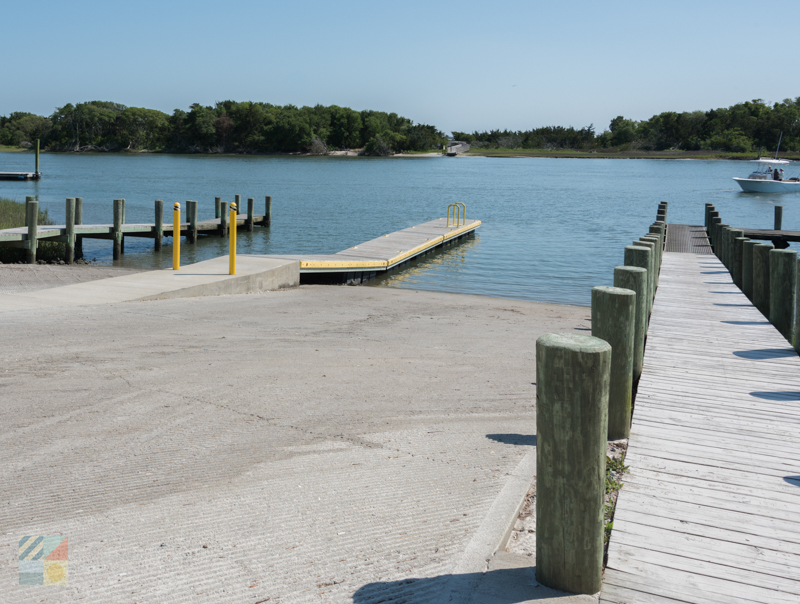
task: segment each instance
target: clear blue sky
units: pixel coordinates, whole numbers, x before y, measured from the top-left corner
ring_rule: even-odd
[[[796,66],[798,3],[790,2],[757,3],[728,1],[656,2],[415,1],[391,2],[322,1],[152,2],[27,2],[11,0],[3,5],[3,49],[0,58],[0,116],[17,110],[49,115],[57,106],[91,100],[105,100],[166,111],[229,99],[300,105],[329,104],[397,112],[418,122],[434,124],[443,130],[524,129],[546,125],[584,126],[592,123],[601,132],[616,115],[642,120],[662,111],[706,110],[757,98],[773,101],[800,96]]]

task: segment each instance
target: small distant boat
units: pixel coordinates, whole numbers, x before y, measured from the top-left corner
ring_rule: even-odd
[[[746,178],[733,178],[740,186],[744,192],[775,193],[800,192],[800,178],[796,177],[787,178],[784,174],[783,166],[794,163],[788,160],[765,158],[750,161],[758,164],[754,171]]]

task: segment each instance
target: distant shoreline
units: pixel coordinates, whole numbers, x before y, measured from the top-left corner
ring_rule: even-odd
[[[745,161],[758,159],[753,153],[739,153],[707,151],[674,151],[604,152],[565,150],[483,149],[472,149],[466,153],[461,153],[456,157],[525,158],[605,159],[685,159],[708,160],[730,160]],[[442,157],[445,155],[438,151],[411,153],[399,153],[388,156],[371,156],[361,155],[358,150],[350,150],[334,151],[324,155],[304,153],[186,153],[163,151],[122,151],[42,151],[41,154],[73,154],[104,155],[108,154],[133,155],[151,154],[160,155],[241,157],[256,156],[283,157],[313,157],[390,158],[419,158]],[[31,149],[0,146],[0,153],[33,153]],[[800,161],[800,153],[779,154],[781,159]]]

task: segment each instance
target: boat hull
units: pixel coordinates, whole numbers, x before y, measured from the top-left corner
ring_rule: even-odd
[[[733,178],[740,186],[744,192],[775,193],[800,192],[800,182],[796,181],[787,181],[761,180],[741,178]]]

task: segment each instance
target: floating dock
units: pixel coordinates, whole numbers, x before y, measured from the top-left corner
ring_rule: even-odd
[[[415,259],[430,253],[436,249],[450,244],[472,234],[482,223],[478,220],[451,221],[445,218],[440,218],[385,235],[331,255],[284,255],[267,257],[296,260],[300,262],[301,283],[340,283],[357,284],[374,278],[380,274],[400,267]]]
[[[0,172],[0,180],[19,180],[23,181],[34,180],[41,180],[41,173],[37,172]]]

